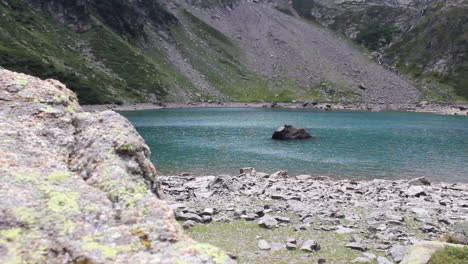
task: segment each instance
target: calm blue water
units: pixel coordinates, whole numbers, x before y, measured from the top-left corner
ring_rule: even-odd
[[[246,108],[224,109],[168,109],[120,112],[134,124],[152,150],[152,159],[161,174],[165,175],[189,172],[197,175],[236,174],[241,167],[254,167],[259,171],[271,173],[281,169],[288,170],[291,175],[303,174],[326,175],[338,178],[370,179],[376,178],[399,179],[426,176],[435,181],[459,181],[468,182],[468,117],[460,116],[448,116],[414,113],[384,112],[380,113],[362,112],[328,112],[309,110]],[[288,124],[307,129],[310,133],[320,138],[304,141],[275,141],[270,138],[273,132],[279,125]]]

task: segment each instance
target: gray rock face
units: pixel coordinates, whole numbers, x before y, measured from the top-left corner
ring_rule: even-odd
[[[395,245],[391,247],[388,253],[393,260],[398,263],[402,261],[405,254],[408,249],[408,247],[403,246],[399,245]]]
[[[300,249],[304,251],[313,252],[320,250],[320,245],[316,242],[318,241],[312,240],[307,240],[303,242]]]
[[[454,231],[450,237],[450,238],[453,242],[465,245],[468,245],[468,221],[463,221],[465,222],[460,222],[455,224]]]
[[[269,215],[266,215],[262,217],[258,223],[260,226],[265,228],[270,229],[274,227],[278,224],[278,221],[273,217]]]
[[[259,249],[263,250],[267,250],[271,249],[271,247],[270,243],[269,243],[265,240],[260,240],[259,239],[258,244]]]
[[[37,78],[0,69],[0,176],[2,180],[0,191],[0,263],[22,262],[33,263],[212,263],[232,261],[225,253],[209,245],[199,244],[185,236],[175,221],[173,212],[160,197],[159,183],[154,166],[149,160],[150,150],[128,121],[115,112],[85,113],[78,104],[76,96],[58,81],[50,80],[42,81]]]
[[[272,139],[278,140],[282,140],[303,139],[308,139],[313,137],[306,131],[307,130],[301,128],[301,129],[296,128],[290,125],[285,125],[276,129],[276,130],[272,136]]]

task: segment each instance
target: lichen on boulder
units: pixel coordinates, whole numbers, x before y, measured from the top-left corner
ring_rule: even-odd
[[[0,163],[0,263],[228,263],[233,262],[217,249],[203,250],[207,247],[192,240],[184,234],[175,220],[173,212],[161,198],[155,167],[149,160],[150,150],[130,123],[117,113],[110,111],[95,113],[83,112],[75,94],[58,81],[50,80],[43,81],[37,78],[0,69]]]

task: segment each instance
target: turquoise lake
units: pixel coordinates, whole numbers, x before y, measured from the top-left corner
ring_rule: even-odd
[[[119,112],[131,121],[150,147],[152,152],[151,158],[161,175],[174,175],[187,172],[197,175],[237,174],[241,167],[254,167],[259,171],[270,173],[280,170],[287,170],[290,175],[308,174],[315,175],[325,175],[337,178],[362,179],[404,179],[422,176],[426,176],[434,181],[468,181],[468,116],[447,116],[417,113],[383,112],[352,112],[259,108],[185,108]],[[305,129],[318,138],[301,141],[275,141],[270,138],[276,128],[285,124],[289,124]]]

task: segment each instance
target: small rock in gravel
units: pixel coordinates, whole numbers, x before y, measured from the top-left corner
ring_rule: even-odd
[[[281,223],[290,223],[291,221],[291,219],[287,217],[277,216],[274,217],[274,218]]]
[[[183,221],[192,220],[198,222],[203,222],[203,219],[198,215],[194,213],[184,213],[180,214],[176,214],[176,220]]]
[[[288,177],[288,172],[283,170],[279,171],[278,171],[270,175],[270,178],[284,178]]]
[[[203,223],[208,223],[212,222],[212,217],[209,215],[203,215],[202,217]]]
[[[320,247],[316,240],[307,240],[303,242],[300,249],[304,251],[313,252],[320,250]]]
[[[345,245],[347,246],[344,247],[350,248],[355,250],[366,251],[368,246],[363,243],[356,242],[352,242]]]
[[[341,226],[340,226],[335,232],[339,234],[345,234],[354,232],[354,229],[349,228]]]
[[[364,252],[363,255],[368,258],[372,260],[374,260],[376,257],[376,255],[371,253]]]
[[[370,263],[372,260],[366,257],[359,257],[355,258],[355,259],[350,262],[352,263]]]
[[[197,223],[195,221],[191,220],[189,220],[185,221],[182,225],[183,228],[185,229],[189,229],[196,225]]]
[[[419,186],[411,186],[406,190],[406,194],[411,197],[418,197],[423,195],[427,195],[423,187]]]
[[[402,261],[405,254],[408,248],[409,247],[407,247],[397,244],[398,245],[393,245],[388,252],[388,254],[394,261],[398,263]]]
[[[261,178],[268,178],[270,175],[266,173],[261,172],[257,172],[256,175],[256,177]]]
[[[276,219],[269,215],[266,215],[262,217],[258,223],[261,227],[262,227],[270,229],[277,225],[278,223],[278,221]]]
[[[296,179],[299,180],[307,180],[312,178],[312,176],[310,175],[300,175],[296,176]]]
[[[258,243],[258,248],[260,248],[262,250],[270,250],[271,248],[270,242],[269,244],[266,240],[261,239],[263,240],[259,240]]]
[[[418,177],[420,178],[416,178],[409,181],[408,182],[409,185],[413,185],[417,186],[418,185],[431,185],[429,181],[424,177]]]
[[[231,252],[227,252],[226,250],[226,253],[229,257],[230,258],[235,260],[238,259],[238,258],[239,257]]]
[[[297,244],[288,242],[286,244],[286,248],[289,250],[296,250],[297,248]]]
[[[378,258],[377,256],[377,264],[394,264],[386,258],[384,257],[379,256]]]
[[[247,221],[252,221],[258,218],[258,215],[256,214],[244,214],[246,215],[242,215],[241,218]]]
[[[204,215],[214,215],[216,210],[213,208],[206,208],[199,214],[203,216]]]

